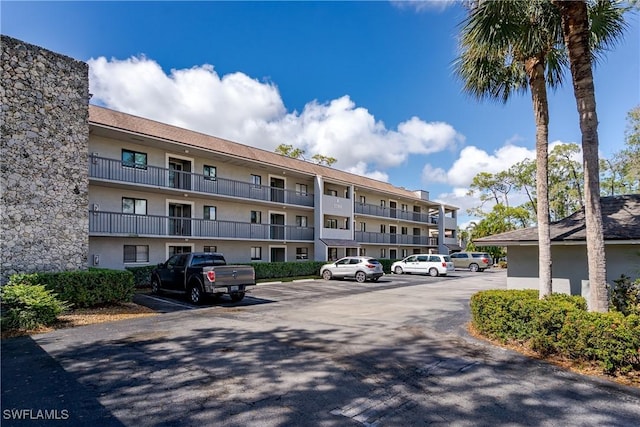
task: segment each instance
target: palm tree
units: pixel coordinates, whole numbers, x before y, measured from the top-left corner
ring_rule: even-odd
[[[561,15],[564,38],[568,53],[573,84],[579,117],[582,140],[584,179],[586,235],[590,292],[590,307],[591,311],[608,312],[609,300],[606,282],[606,263],[600,197],[597,118],[595,95],[592,67],[594,38],[600,37],[599,43],[605,46],[615,43],[622,35],[626,27],[622,16],[626,9],[610,1],[597,1],[592,5],[606,13],[601,14],[607,21],[590,19],[586,1],[565,1],[553,0]]]
[[[455,63],[456,71],[463,81],[465,91],[482,100],[486,98],[507,102],[514,92],[525,92],[530,88],[536,127],[536,172],[537,218],[539,245],[539,277],[540,299],[552,292],[551,257],[548,187],[548,125],[549,121],[547,87],[555,88],[562,83],[562,71],[566,64],[566,58],[563,52],[560,18],[550,2],[541,0],[527,1],[478,1],[470,10],[469,16],[463,23],[460,41],[462,53]]]

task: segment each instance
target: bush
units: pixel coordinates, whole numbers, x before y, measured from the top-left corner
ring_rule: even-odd
[[[143,288],[150,287],[151,283],[150,282],[151,273],[156,267],[154,264],[149,266],[133,267],[126,267],[125,269],[133,274],[134,280],[134,284],[136,288]]]
[[[92,269],[87,271],[80,271],[53,273],[41,273],[14,275],[10,279],[33,285],[41,284],[56,294],[63,300],[67,301],[75,307],[82,308],[131,301],[135,292],[135,288],[132,273],[128,271],[101,269]]]
[[[623,372],[640,369],[640,316],[632,315],[625,316],[621,312],[599,313],[586,312],[586,301],[583,297],[558,294],[553,294],[541,300],[538,299],[538,290],[492,290],[475,293],[471,299],[472,322],[476,330],[486,336],[506,342],[517,342],[525,345],[542,355],[557,354],[574,360],[599,362],[606,373]]]
[[[640,278],[635,280],[633,284],[628,276],[621,275],[620,279],[614,280],[615,285],[611,290],[611,309],[618,311],[625,315],[633,314],[640,315]]]
[[[256,276],[256,280],[260,280],[278,278],[301,277],[310,276],[318,276],[319,274],[320,267],[327,262],[311,261],[299,261],[297,262],[281,262],[259,263],[253,263],[249,264],[254,268]]]
[[[472,322],[475,328],[484,335],[506,342],[510,340],[526,340],[531,336],[533,331],[531,323],[533,308],[538,300],[538,290],[491,290],[476,293],[472,297],[470,302],[472,315]]]
[[[11,280],[7,285],[0,287],[0,296],[3,305],[6,310],[6,315],[2,320],[3,328],[28,330],[37,328],[44,325],[50,325],[56,320],[57,316],[61,314],[69,308],[68,304],[59,300],[53,292],[47,289],[42,285],[32,285],[18,279],[19,280]]]

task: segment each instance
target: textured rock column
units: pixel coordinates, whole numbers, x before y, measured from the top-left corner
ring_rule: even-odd
[[[17,272],[60,271],[87,268],[88,240],[88,103],[89,99],[88,64],[6,36],[1,36],[1,61],[2,71],[0,89],[1,110],[0,121],[0,159],[1,223],[0,282],[5,283],[10,275]]]

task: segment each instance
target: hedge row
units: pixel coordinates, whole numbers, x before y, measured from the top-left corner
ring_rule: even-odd
[[[620,312],[598,313],[586,312],[586,301],[583,297],[558,294],[551,295],[542,300],[538,299],[538,290],[492,290],[479,292],[473,295],[470,301],[473,327],[485,336],[505,342],[518,342],[543,355],[555,354],[575,360],[599,362],[605,372],[612,373],[617,371],[626,372],[633,370],[640,370],[640,316],[634,315],[626,316]]]
[[[127,271],[100,269],[91,269],[84,271],[76,271],[51,273],[15,274],[9,279],[13,283],[18,283],[28,285],[41,285],[56,294],[59,299],[70,304],[75,308],[83,308],[121,302],[131,301],[135,292],[133,273]]]

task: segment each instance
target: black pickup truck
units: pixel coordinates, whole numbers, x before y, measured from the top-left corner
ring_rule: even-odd
[[[166,262],[158,264],[151,274],[152,293],[159,293],[164,292],[185,294],[190,302],[196,304],[201,304],[206,296],[217,297],[227,293],[233,302],[243,300],[248,287],[256,285],[254,267],[243,265],[227,265],[224,256],[219,253],[197,252],[172,255]]]

